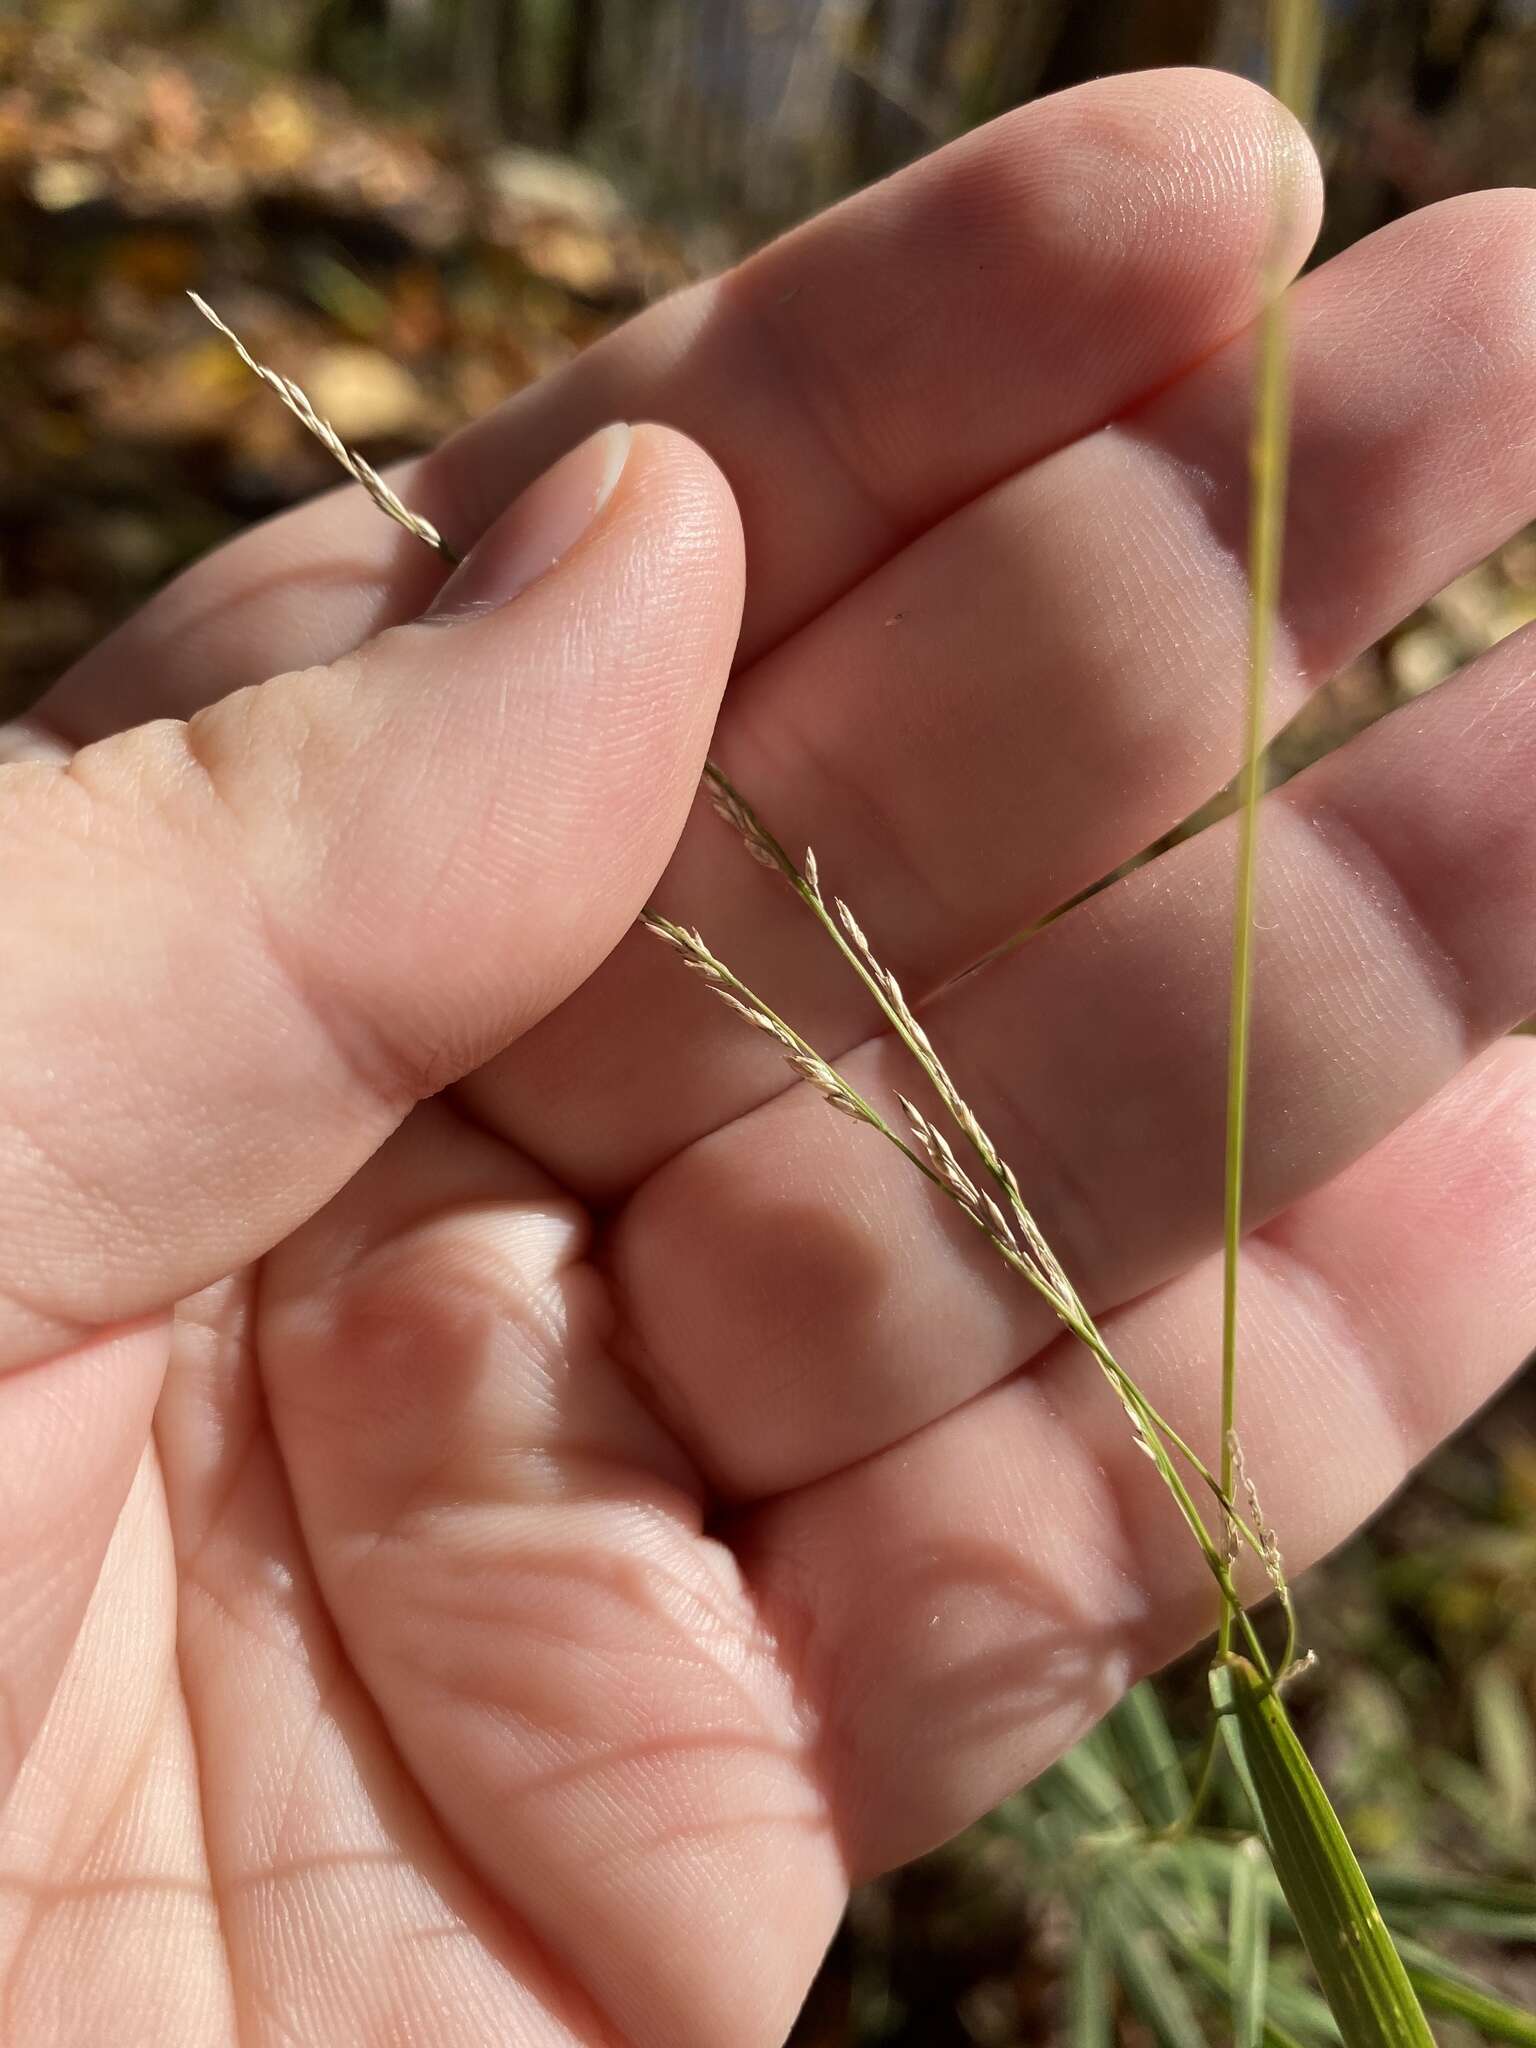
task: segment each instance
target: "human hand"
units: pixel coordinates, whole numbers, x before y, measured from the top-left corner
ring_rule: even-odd
[[[897,1071],[863,1000],[797,908],[692,798],[736,640],[746,531],[746,620],[715,749],[785,841],[809,840],[910,992],[930,991],[1157,836],[1225,777],[1234,758],[1244,653],[1244,458],[1260,265],[1281,188],[1299,265],[1315,221],[1316,177],[1302,138],[1261,94],[1215,74],[1103,82],[1008,118],[645,317],[418,466],[405,495],[473,555],[425,625],[442,568],[349,491],[262,527],[194,569],[84,662],[6,742],[3,866],[0,1755],[0,2009],[16,2048],[247,2043],[770,2045],[783,2039],[853,1881],[957,1831],[1211,1621],[1209,1583],[1094,1371],[899,1159],[834,1117],[630,924],[646,900],[693,924],[805,1032],[879,1089]],[[1531,633],[1309,771],[1267,806],[1247,1263],[1246,1453],[1294,1569],[1345,1535],[1517,1362],[1536,1334],[1527,1234],[1536,1181],[1536,1048],[1500,1035],[1536,1004]],[[1230,842],[1218,828],[1119,883],[933,1002],[932,1028],[1091,1308],[1163,1412],[1199,1439],[1214,1404]],[[1528,515],[1535,483],[1536,205],[1512,192],[1432,208],[1329,264],[1295,291],[1295,460],[1277,716]],[[615,417],[668,422],[598,441],[504,512],[546,464]]]

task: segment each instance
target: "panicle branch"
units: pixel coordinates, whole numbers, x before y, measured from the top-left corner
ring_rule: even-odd
[[[740,836],[754,861],[782,875],[838,946],[934,1089],[941,1104],[1002,1199],[982,1185],[934,1119],[903,1095],[899,1099],[914,1141],[909,1143],[851,1083],[715,956],[699,933],[648,911],[643,920],[721,1000],[778,1043],[793,1072],[810,1082],[833,1107],[880,1132],[987,1237],[1001,1257],[1045,1298],[1064,1325],[1090,1349],[1125,1411],[1137,1446],[1153,1462],[1196,1540],[1261,1669],[1269,1666],[1234,1585],[1231,1560],[1216,1544],[1174,1460],[1180,1458],[1215,1497],[1227,1535],[1269,1562],[1265,1537],[1240,1511],[1208,1466],[1154,1407],[1116,1360],[1029,1211],[1016,1177],[955,1083],[893,974],[880,962],[857,917],[840,897],[827,901],[813,850],[797,865],[715,763],[708,763],[704,776],[714,809]]]
[[[346,472],[354,478],[389,518],[449,560],[458,559],[431,522],[406,506],[395,491],[363,457],[347,446],[333,426],[319,414],[299,384],[256,359],[234,331],[195,290],[187,295],[204,318],[229,341],[242,362],[277,394],[286,409],[320,442]]]
[[[777,1044],[792,1071],[809,1083],[834,1110],[864,1123],[884,1122],[822,1057],[713,954],[699,932],[648,911],[641,916],[644,926],[680,956],[685,966],[724,1004]]]

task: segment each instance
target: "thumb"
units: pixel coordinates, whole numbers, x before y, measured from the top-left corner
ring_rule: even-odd
[[[36,1358],[90,1326],[143,1316],[265,1251],[340,1187],[417,1099],[464,1073],[555,1006],[613,948],[670,856],[694,790],[733,651],[743,591],[739,523],[726,483],[699,449],[671,431],[610,427],[563,459],[491,528],[420,621],[393,629],[326,668],[280,676],[180,721],[160,721],[88,747],[64,768],[31,764],[0,769],[0,956],[26,966],[0,986],[0,1240],[6,1247],[0,1367]]]

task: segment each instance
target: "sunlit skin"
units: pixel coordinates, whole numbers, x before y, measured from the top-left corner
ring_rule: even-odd
[[[930,1028],[1114,1348],[1177,1427],[1214,1454],[1231,831],[1219,828],[1123,881],[974,976],[958,972],[1138,850],[1224,781],[1237,754],[1243,682],[1245,453],[1259,279],[1276,219],[1298,270],[1317,224],[1318,178],[1303,138],[1261,93],[1215,74],[1101,82],[1009,117],[632,324],[420,465],[401,488],[489,577],[528,541],[522,487],[607,420],[649,421],[588,533],[511,603],[420,625],[444,566],[349,488],[253,532],[196,567],[84,662],[7,741],[0,818],[0,1786],[0,2039],[19,2048],[484,2047],[770,2048],[784,2038],[853,1882],[949,1836],[1060,1752],[1126,1685],[1210,1627],[1205,1569],[1090,1362],[889,1147],[834,1115],[632,921],[647,901],[689,924],[870,1094],[907,1083],[863,996],[812,923],[694,796],[706,747],[842,897],[915,998]],[[1536,1342],[1536,1045],[1503,1034],[1536,1004],[1536,641],[1528,630],[1306,774],[1265,807],[1241,1414],[1247,1461],[1293,1571],[1350,1532]],[[1312,273],[1294,292],[1295,458],[1274,718],[1536,510],[1536,199],[1505,191],[1428,209]]]

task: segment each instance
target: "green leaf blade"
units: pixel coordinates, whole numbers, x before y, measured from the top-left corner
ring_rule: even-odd
[[[1146,1820],[1154,1828],[1176,1828],[1186,1820],[1189,1806],[1189,1787],[1170,1728],[1153,1686],[1145,1680],[1133,1687],[1111,1711],[1108,1722],[1127,1770],[1127,1781]]]
[[[1240,1845],[1234,1854],[1228,1933],[1232,1994],[1234,2048],[1261,2048],[1264,2041],[1269,1947],[1268,1915],[1261,1882],[1268,1871],[1268,1860],[1261,1844],[1252,1839]]]
[[[1270,1976],[1262,2039],[1265,2048],[1334,2048],[1342,2039],[1326,2003],[1304,1985]],[[1180,1950],[1183,1961],[1212,1994],[1221,2000],[1228,2011],[1233,2007],[1230,1964],[1227,1956],[1194,1943]]]
[[[1112,2006],[1113,1972],[1109,1946],[1104,1937],[1098,1906],[1090,1904],[1083,1912],[1078,1929],[1068,1987],[1068,2048],[1112,2048],[1114,2035]]]
[[[1435,2048],[1420,2002],[1341,1827],[1274,1690],[1245,1659],[1229,1655],[1211,1671],[1211,1691],[1234,1762],[1251,1791],[1272,1863],[1324,1994],[1349,2048]]]
[[[1536,1944],[1536,1885],[1527,1880],[1492,1877],[1458,1872],[1410,1871],[1367,1864],[1366,1873],[1373,1892],[1389,1919],[1417,1927],[1437,1927],[1493,1941]]]
[[[1189,1996],[1171,1962],[1166,1947],[1156,1932],[1145,1926],[1122,1927],[1114,1938],[1114,1954],[1121,1980],[1135,2010],[1163,2048],[1210,2048]]]
[[[1495,1988],[1419,1943],[1407,1939],[1400,1944],[1405,1967],[1425,2007],[1461,2020],[1475,2028],[1486,2040],[1514,2044],[1514,2048],[1536,2048],[1536,2015],[1516,2006]]]

